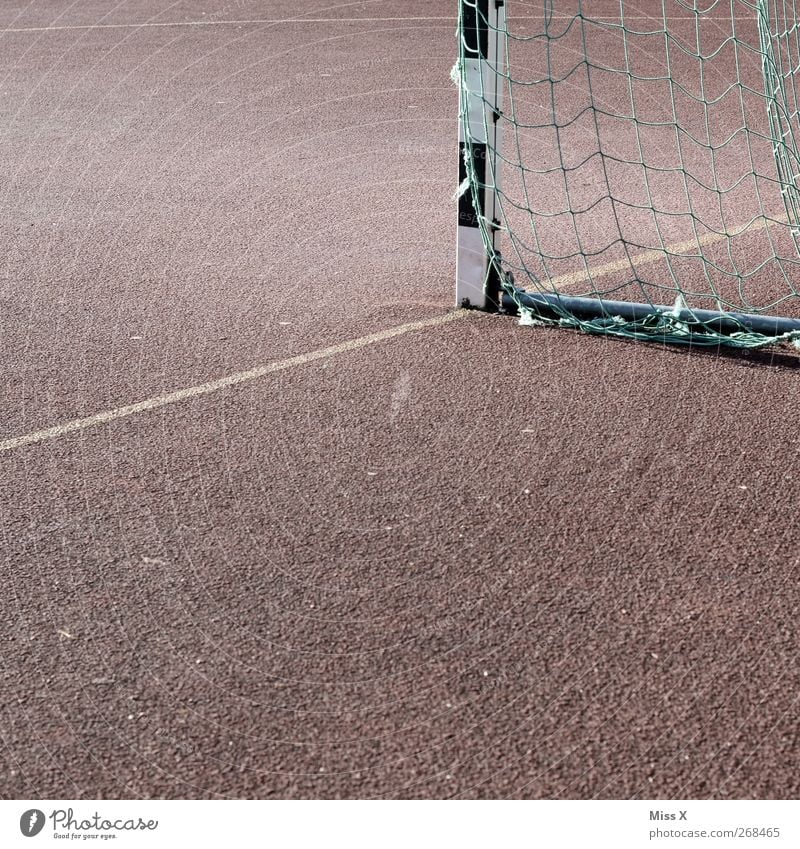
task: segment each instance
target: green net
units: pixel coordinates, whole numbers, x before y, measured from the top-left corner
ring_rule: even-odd
[[[797,134],[800,37],[795,0],[718,0],[639,3],[569,0],[511,1],[491,36],[499,37],[500,59],[483,63],[477,96],[486,99],[497,84],[504,94],[501,114],[482,109],[485,122],[497,121],[504,140],[486,156],[495,166],[478,175],[470,150],[472,141],[467,125],[465,151],[467,179],[461,190],[472,192],[475,209],[484,188],[496,193],[497,222],[482,218],[480,224],[491,265],[525,321],[566,325],[594,333],[752,347],[800,337],[800,332],[759,332],[736,320],[723,330],[699,310],[800,318],[800,208]],[[476,97],[474,77],[467,74],[469,26],[489,24],[485,2],[462,0],[459,15],[460,56],[453,75],[461,90],[461,119],[466,125]],[[644,304],[648,309],[626,317],[604,306],[593,316],[574,308],[573,299]],[[521,295],[520,288],[547,296],[548,308],[539,308]]]

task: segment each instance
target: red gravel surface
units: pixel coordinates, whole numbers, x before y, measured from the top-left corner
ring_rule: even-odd
[[[282,797],[786,798],[798,796],[797,474],[797,359],[791,354],[721,355],[520,327],[510,318],[472,314],[170,405],[0,452],[0,618],[0,794],[5,798]],[[452,302],[456,93],[448,79],[454,53],[454,3],[189,2],[4,3],[0,12],[0,269],[1,440],[445,313]]]

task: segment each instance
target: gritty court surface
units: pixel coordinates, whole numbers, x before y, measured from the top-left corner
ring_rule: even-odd
[[[512,318],[453,312],[456,91],[447,78],[455,56],[454,2],[324,2],[320,0],[131,2],[6,0],[0,7],[0,367],[0,501],[2,652],[0,656],[0,795],[7,798],[282,797],[787,798],[799,794],[798,749],[797,359],[791,353],[734,356],[634,344],[518,325]]]

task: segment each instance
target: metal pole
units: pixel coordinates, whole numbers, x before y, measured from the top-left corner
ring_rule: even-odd
[[[468,178],[467,157],[478,185],[477,198],[473,198],[471,187],[460,195],[458,208],[456,305],[484,309],[497,309],[499,305],[499,279],[485,242],[484,233],[488,233],[493,251],[499,248],[497,192],[500,188],[500,171],[498,157],[501,141],[501,116],[504,79],[501,73],[505,67],[505,8],[503,0],[460,0],[463,67],[462,113],[459,124],[459,186]]]
[[[702,324],[710,330],[723,334],[742,332],[751,332],[769,336],[779,336],[787,333],[800,331],[800,319],[796,319],[756,314],[685,308],[677,310],[671,306],[585,298],[570,297],[558,294],[533,293],[520,289],[516,293],[516,300],[509,294],[503,295],[503,307],[509,312],[517,312],[517,303],[546,318],[556,319],[566,312],[581,320],[588,321],[594,319],[619,317],[628,321],[638,321],[660,314],[672,317],[690,325]]]

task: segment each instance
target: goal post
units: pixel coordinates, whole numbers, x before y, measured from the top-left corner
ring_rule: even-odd
[[[459,32],[461,43],[459,62],[455,70],[460,86],[459,156],[458,161],[459,188],[458,207],[456,297],[458,306],[496,310],[500,304],[499,270],[491,258],[499,252],[497,199],[501,172],[498,157],[502,143],[500,117],[502,108],[504,51],[505,10],[503,0],[461,0],[459,10]],[[492,244],[492,251],[486,251],[485,240]]]
[[[458,60],[452,75],[459,88],[459,170],[456,293],[457,305],[518,314],[524,323],[566,326],[594,333],[704,345],[752,347],[800,339],[800,104],[800,11],[795,0],[734,0],[701,4],[664,0],[643,13],[641,4],[602,4],[585,0],[458,0]]]

